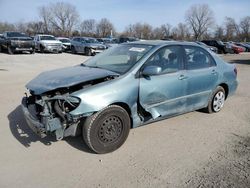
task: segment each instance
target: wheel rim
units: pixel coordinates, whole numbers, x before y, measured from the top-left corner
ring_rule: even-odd
[[[120,137],[122,133],[123,124],[120,118],[116,116],[109,116],[104,120],[100,126],[98,131],[98,135],[99,141],[103,143],[104,144],[109,144],[114,142],[118,140]]]
[[[224,92],[220,91],[214,96],[213,105],[213,110],[216,112],[220,111],[221,109],[224,105],[225,97]]]

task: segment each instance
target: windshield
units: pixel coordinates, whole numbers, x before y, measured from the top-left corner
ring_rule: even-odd
[[[68,39],[59,39],[59,41],[61,41],[63,43],[70,43],[70,40]]]
[[[40,36],[40,40],[56,40],[55,37],[51,36]]]
[[[222,41],[218,41],[218,44],[223,45],[224,45]]]
[[[92,38],[89,38],[84,40],[88,43],[99,43],[96,39]]]
[[[120,74],[124,74],[143,57],[153,46],[148,45],[136,44],[127,44],[125,45],[120,45],[109,49],[94,57],[90,59],[85,63],[82,65],[85,66],[94,67],[106,69]]]
[[[16,32],[9,32],[8,34],[7,32],[7,37],[28,37],[28,36],[22,33]]]

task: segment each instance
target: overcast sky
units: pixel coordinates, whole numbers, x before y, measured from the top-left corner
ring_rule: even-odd
[[[93,18],[98,20],[104,17],[108,18],[119,32],[123,31],[126,26],[132,23],[140,22],[143,23],[148,23],[154,26],[158,26],[162,24],[169,23],[174,26],[181,22],[185,22],[184,18],[186,10],[195,4],[200,4],[207,3],[214,12],[214,15],[218,25],[223,24],[223,21],[226,16],[233,17],[238,22],[243,16],[250,16],[250,0],[178,0],[106,0],[64,0],[64,2],[68,2],[75,5],[82,19],[86,19]],[[39,19],[38,11],[38,7],[49,4],[49,3],[58,2],[55,0],[0,0],[0,22],[9,22],[13,23],[21,21],[33,21]]]

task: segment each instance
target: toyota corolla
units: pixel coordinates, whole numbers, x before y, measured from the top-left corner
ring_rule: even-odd
[[[30,128],[40,136],[44,137],[49,134],[54,134],[58,141],[68,136],[74,136],[82,134],[84,140],[91,150],[97,153],[106,153],[114,151],[124,143],[129,133],[130,128],[136,127],[166,118],[201,109],[211,113],[219,112],[224,105],[226,99],[235,92],[238,84],[237,79],[237,70],[235,65],[226,63],[214,53],[194,43],[187,42],[153,41],[140,41],[118,45],[88,60],[81,65],[44,72],[29,82],[26,86],[29,91],[22,101],[22,107],[26,121]]]

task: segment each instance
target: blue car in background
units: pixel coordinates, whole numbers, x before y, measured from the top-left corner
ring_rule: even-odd
[[[68,136],[75,136],[81,133],[84,140],[91,150],[97,153],[106,153],[114,151],[124,143],[129,133],[129,129],[145,124],[199,109],[203,109],[209,113],[215,113],[220,111],[224,105],[226,99],[236,91],[237,85],[237,70],[235,65],[226,63],[213,52],[195,43],[187,42],[161,41],[139,41],[135,42],[120,44],[101,53],[80,65],[46,72],[40,74],[26,85],[29,93],[22,101],[22,107],[26,121],[32,130],[42,137],[50,133],[55,134],[58,141]]]

